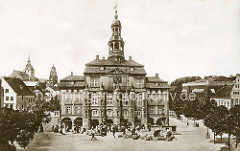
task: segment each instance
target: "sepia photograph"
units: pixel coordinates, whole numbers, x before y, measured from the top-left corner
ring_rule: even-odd
[[[240,0],[235,0],[92,0],[0,0],[0,151],[240,151]]]

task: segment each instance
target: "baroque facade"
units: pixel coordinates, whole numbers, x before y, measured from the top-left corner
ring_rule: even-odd
[[[133,60],[131,56],[127,59],[125,58],[124,51],[124,42],[121,33],[122,28],[121,23],[118,19],[117,11],[115,11],[114,20],[111,25],[112,33],[111,37],[108,43],[109,48],[108,52],[109,52],[108,58],[102,58],[101,60],[97,54],[96,59],[86,64],[84,72],[84,76],[77,76],[72,74],[64,79],[60,80],[60,98],[61,112],[60,119],[61,123],[70,126],[73,124],[80,125],[88,129],[92,126],[103,123],[106,124],[118,124],[131,126],[135,126],[141,124],[161,125],[163,126],[169,124],[169,91],[170,87],[166,81],[161,80],[157,74],[151,77],[148,77],[143,65]]]

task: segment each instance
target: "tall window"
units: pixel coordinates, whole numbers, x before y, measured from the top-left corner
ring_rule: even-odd
[[[98,116],[98,110],[92,110],[92,116],[94,117]]]
[[[98,85],[98,79],[97,78],[93,78],[91,81],[91,86],[93,87],[97,87]]]
[[[67,114],[71,114],[71,106],[66,106],[66,112]]]
[[[137,88],[141,88],[142,86],[142,80],[141,79],[137,79],[136,82],[136,86]]]
[[[142,101],[142,96],[143,95],[139,94],[137,96],[137,105],[141,105]]]
[[[158,110],[158,114],[164,114],[164,109],[159,107]]]
[[[137,111],[136,113],[138,118],[139,117],[141,116],[141,111]]]
[[[154,107],[152,105],[149,109],[149,113],[152,114],[154,114]]]
[[[9,89],[7,89],[6,88],[5,93],[9,93]]]
[[[91,97],[92,103],[91,101],[92,105],[94,105],[98,104],[98,94],[96,93],[94,93],[91,95],[92,99]]]
[[[81,110],[80,106],[76,106],[76,114],[81,114]]]
[[[113,101],[112,103],[112,95],[113,94],[109,93],[107,95],[107,105],[112,105]]]
[[[13,101],[14,99],[13,95],[12,97],[11,95],[10,100]]]
[[[123,112],[123,116],[126,118],[127,118],[129,113],[128,110],[124,110]]]
[[[6,96],[6,101],[10,100],[9,99],[9,96]]]
[[[108,117],[112,117],[113,115],[113,111],[111,110],[107,110],[107,115]]]

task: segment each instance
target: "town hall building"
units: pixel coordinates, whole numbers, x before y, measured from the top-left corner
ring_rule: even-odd
[[[143,65],[133,60],[131,56],[126,60],[124,52],[125,50],[125,44],[121,34],[122,28],[121,22],[118,19],[117,9],[115,12],[114,20],[111,26],[112,34],[108,44],[108,58],[101,58],[97,54],[95,59],[85,65],[84,76],[78,76],[73,74],[73,73],[65,78],[60,80],[60,103],[61,107],[60,120],[61,124],[71,127],[73,124],[82,126],[88,130],[91,126],[95,126],[99,124],[108,124],[106,125],[117,124],[131,126],[151,124],[152,125],[160,125],[164,126],[169,125],[169,91],[170,87],[167,82],[160,79],[158,74],[148,77]]]

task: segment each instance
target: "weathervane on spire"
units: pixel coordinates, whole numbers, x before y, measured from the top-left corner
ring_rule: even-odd
[[[114,5],[115,12],[115,16],[114,16],[116,20],[118,18],[117,11],[117,2],[115,6]]]
[[[30,53],[29,51],[28,58],[28,62],[30,62]]]

